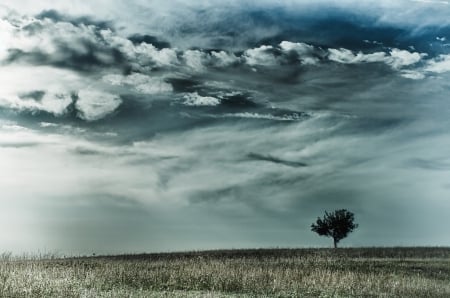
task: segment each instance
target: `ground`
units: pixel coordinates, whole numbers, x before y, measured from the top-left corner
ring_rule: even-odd
[[[450,248],[344,248],[340,249],[280,249],[224,250],[196,252],[79,257],[16,258],[6,254],[0,262],[0,297],[7,297],[450,297]]]

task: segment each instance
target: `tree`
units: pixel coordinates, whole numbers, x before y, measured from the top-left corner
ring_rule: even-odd
[[[322,220],[319,216],[316,221],[316,222],[311,225],[311,230],[321,236],[332,237],[334,244],[334,248],[337,248],[337,244],[356,228],[358,227],[358,224],[354,223],[354,214],[346,209],[340,209],[342,210],[337,210],[331,213],[326,212]]]

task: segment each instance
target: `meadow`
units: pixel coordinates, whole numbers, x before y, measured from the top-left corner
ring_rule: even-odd
[[[450,297],[450,248],[351,248],[329,249],[272,249],[226,250],[170,253],[78,257],[62,257],[51,256],[19,258],[4,254],[0,262],[0,297]]]

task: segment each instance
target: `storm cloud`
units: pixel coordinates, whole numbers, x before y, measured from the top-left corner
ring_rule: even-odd
[[[344,245],[449,245],[450,239],[442,230],[450,208],[448,174],[448,83],[450,68],[448,6],[440,2],[383,1],[371,5],[348,1],[286,1],[253,3],[208,1],[168,3],[120,0],[70,4],[45,2],[33,3],[6,1],[1,10],[0,31],[0,143],[2,223],[0,249],[18,251],[46,249],[71,253],[107,253],[240,247],[315,246],[328,245],[309,231],[310,223],[325,210],[344,208],[354,211],[360,227]],[[401,10],[416,23],[393,13]]]

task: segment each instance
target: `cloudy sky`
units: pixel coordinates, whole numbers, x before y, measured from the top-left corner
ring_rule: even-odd
[[[59,1],[3,0],[0,9],[0,251],[26,252],[47,251],[65,253],[113,253],[249,247],[291,247],[330,246],[332,241],[310,232],[310,224],[325,210],[345,208],[354,212],[360,228],[341,243],[345,246],[450,245],[449,221],[450,213],[450,87],[450,4],[446,1],[289,1],[158,1],[129,0]]]

